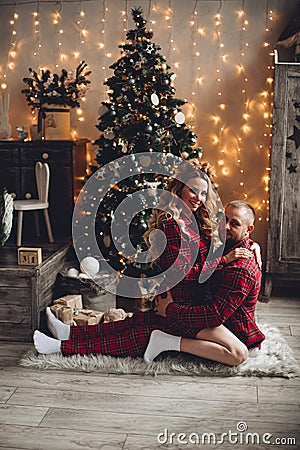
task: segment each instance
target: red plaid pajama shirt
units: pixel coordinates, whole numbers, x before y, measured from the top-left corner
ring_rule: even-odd
[[[261,272],[254,256],[248,259],[240,258],[216,270],[208,282],[207,296],[210,300],[207,305],[199,305],[195,306],[185,305],[177,305],[175,302],[168,305],[167,310],[167,318],[183,324],[189,329],[193,328],[198,331],[204,328],[216,327],[223,324],[231,331],[249,348],[258,347],[265,337],[258,327],[255,320],[255,311],[257,300],[261,285]],[[250,240],[245,238],[235,246],[241,247],[250,248]]]
[[[200,231],[189,217],[182,215],[181,218],[184,224],[183,228],[179,226],[175,220],[171,218],[165,221],[162,228],[167,238],[166,248],[159,259],[159,265],[164,272],[171,267],[168,278],[164,283],[163,287],[165,291],[170,290],[175,303],[182,304],[193,304],[195,300],[195,286],[199,286],[198,280],[201,271],[207,271],[217,266],[219,260],[211,261],[206,261],[210,245],[210,241],[203,232]],[[175,284],[174,282],[179,279],[183,280]],[[194,264],[190,263],[195,260]],[[173,285],[171,289],[168,288]]]

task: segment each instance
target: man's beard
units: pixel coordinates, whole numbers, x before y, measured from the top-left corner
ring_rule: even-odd
[[[238,242],[239,241],[235,240],[231,237],[227,239],[226,240],[224,251],[227,252],[231,250]]]

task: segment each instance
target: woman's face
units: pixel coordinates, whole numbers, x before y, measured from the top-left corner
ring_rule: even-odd
[[[191,211],[194,212],[206,201],[208,189],[208,183],[203,179],[199,177],[196,177],[189,180],[189,186],[185,185],[183,189],[181,194],[181,198],[186,204]]]

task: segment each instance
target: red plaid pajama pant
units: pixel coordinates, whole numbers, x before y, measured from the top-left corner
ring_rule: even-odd
[[[70,339],[61,342],[61,351],[64,356],[70,356],[76,354],[84,355],[99,354],[120,357],[132,356],[133,357],[142,357],[148,344],[151,333],[155,328],[176,335],[194,338],[199,330],[191,329],[186,329],[178,324],[169,319],[158,316],[150,310],[149,312],[137,312],[131,317],[121,321],[81,327],[75,326],[71,326],[70,333]]]

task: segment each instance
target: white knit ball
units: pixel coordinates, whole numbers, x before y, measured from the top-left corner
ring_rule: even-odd
[[[81,272],[83,272],[92,277],[98,273],[100,267],[99,263],[94,257],[88,256],[83,259],[80,264],[80,268]]]
[[[67,274],[68,277],[73,278],[77,278],[79,273],[79,271],[75,268],[71,267],[73,268],[68,269]]]

